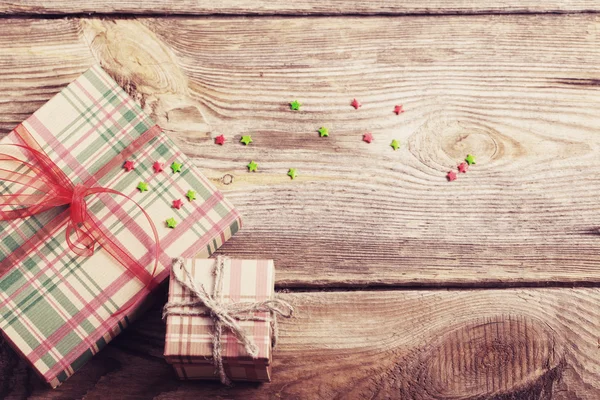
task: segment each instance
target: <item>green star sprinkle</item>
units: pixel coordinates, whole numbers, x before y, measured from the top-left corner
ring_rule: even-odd
[[[173,218],[172,217],[168,219],[167,218],[166,223],[168,228],[174,229],[176,227],[177,223],[177,221]]]
[[[300,109],[301,103],[297,100],[295,100],[289,103],[290,105],[291,110],[295,110],[296,111]]]
[[[395,139],[393,139],[390,145],[394,150],[395,152],[400,146],[399,142]]]
[[[244,144],[245,145],[249,145],[247,144],[252,143],[252,140],[250,135],[245,135],[241,138],[240,142]]]
[[[465,159],[465,160],[469,165],[476,164],[474,155],[468,154]]]
[[[172,169],[173,173],[181,172],[181,167],[182,169],[183,164],[181,164],[175,161],[175,162],[172,163],[170,167]]]
[[[192,190],[188,190],[186,197],[190,200],[188,201],[192,201],[196,199],[196,192]]]
[[[247,165],[249,172],[256,171],[257,171],[258,164],[253,161],[252,161]]]
[[[292,181],[297,176],[296,169],[292,168],[290,168],[288,173],[286,174],[291,177]]]
[[[321,127],[318,131],[320,135],[320,137],[328,137],[329,135],[328,129],[324,127]]]
[[[148,190],[148,184],[145,182],[139,182],[137,189],[141,192],[149,191]]]

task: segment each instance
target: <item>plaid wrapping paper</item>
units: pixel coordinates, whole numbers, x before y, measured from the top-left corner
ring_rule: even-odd
[[[166,320],[167,328],[165,342],[165,359],[173,365],[179,377],[183,379],[218,379],[212,359],[213,340],[212,335],[213,320],[208,316],[194,316],[168,315]],[[231,332],[224,330],[222,337],[222,353],[225,372],[231,380],[270,381],[270,365],[272,353],[271,325],[269,321],[245,321],[241,320],[240,324],[249,334],[259,348],[258,357],[254,359],[247,355],[243,347]],[[243,302],[259,302],[274,298],[274,264],[272,260],[238,260],[232,259],[225,266],[223,273],[223,286],[220,299],[222,303]],[[203,284],[207,291],[211,291],[214,285],[215,277],[213,273],[216,260],[187,259],[185,262],[196,282]],[[169,302],[193,301],[197,300],[191,292],[171,278],[169,290]],[[269,318],[269,313],[255,313],[258,317]],[[180,307],[185,311],[191,307]]]
[[[0,221],[0,264],[6,268],[0,279],[0,329],[13,346],[52,387],[56,387],[71,375],[129,324],[143,302],[143,297],[119,316],[112,315],[145,289],[145,285],[101,248],[97,248],[92,257],[77,257],[68,247],[65,236],[66,219],[58,217],[67,207],[58,207],[32,217],[10,221]],[[162,131],[128,159],[135,162],[135,169],[126,173],[121,163],[99,179],[96,185],[113,189],[131,197],[145,209],[157,227],[162,251],[155,277],[160,282],[168,276],[172,259],[176,257],[207,257],[241,228],[241,220],[235,209],[207,179],[195,170],[191,162]],[[94,66],[44,105],[22,124],[31,134],[46,154],[77,184],[87,180],[154,124],[135,102],[98,66]],[[98,224],[126,249],[130,256],[151,271],[154,266],[154,242],[148,222],[132,201],[104,194],[88,198],[87,205]],[[0,181],[0,193],[13,194],[26,192],[22,186]],[[181,173],[173,174],[168,167],[174,161],[184,164]],[[0,144],[20,143],[14,130]],[[141,194],[135,188],[140,181],[148,182],[150,190]],[[156,174],[151,166],[156,161],[163,162],[166,170]],[[173,216],[179,223],[175,229],[168,229],[164,221]],[[196,191],[198,200],[191,202],[184,198],[188,189]],[[20,250],[27,241],[35,241],[35,247],[27,254]],[[185,205],[179,210],[172,208],[172,199],[185,199]],[[0,161],[0,168],[10,168],[7,162]],[[22,158],[27,156],[11,149]],[[20,170],[24,175],[32,172]]]

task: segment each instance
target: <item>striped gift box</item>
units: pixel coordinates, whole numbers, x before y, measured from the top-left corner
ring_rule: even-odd
[[[208,316],[170,315],[166,319],[167,329],[165,341],[165,359],[172,364],[180,379],[218,379],[212,358],[213,340],[213,320]],[[271,337],[272,332],[268,313],[255,313],[254,315],[268,320],[243,320],[238,322],[258,346],[258,357],[254,359],[247,354],[244,348],[232,333],[225,330],[222,337],[222,355],[225,372],[231,380],[248,381],[270,381],[271,371],[272,342]],[[221,303],[265,301],[274,297],[274,264],[272,260],[239,260],[231,259],[225,266],[223,272],[223,285],[219,299]],[[213,273],[216,260],[186,259],[187,267],[197,283],[201,283],[209,292],[216,281]],[[169,302],[198,301],[188,289],[182,287],[176,280],[170,279]],[[190,310],[190,307],[179,307],[179,310]],[[198,311],[205,311],[205,307],[199,307]]]
[[[130,197],[145,209],[157,228],[161,247],[155,279],[161,281],[168,277],[172,259],[176,257],[208,257],[240,228],[241,220],[235,209],[210,182],[195,169],[192,163],[162,131],[127,159],[135,162],[135,169],[128,172],[122,168],[122,151],[153,126],[153,122],[129,96],[98,66],[94,66],[49,101],[2,140],[0,144],[22,143],[19,129],[28,131],[33,139],[58,167],[76,184],[98,178],[94,185],[116,190]],[[126,327],[147,302],[146,286],[101,247],[90,257],[79,257],[71,251],[66,242],[64,205],[24,219],[0,222],[0,323],[0,327],[6,339],[53,388],[63,382]],[[104,193],[88,198],[87,205],[97,224],[110,234],[110,239],[121,244],[127,255],[151,272],[155,262],[155,245],[148,221],[132,201]],[[27,193],[23,186],[0,180],[0,194]],[[29,154],[19,153],[14,146],[3,146],[3,152],[11,152],[23,159],[31,158]],[[168,166],[175,161],[183,165],[180,173],[173,173]],[[140,181],[148,182],[149,190],[141,193],[136,188]],[[196,191],[197,199],[191,202],[184,197],[188,190]],[[164,164],[164,172],[154,172],[152,164],[157,161]],[[169,229],[165,223],[170,217],[179,222],[175,229]],[[15,170],[14,164],[0,160],[0,168]],[[182,209],[172,208],[174,199],[184,199]],[[18,172],[36,179],[32,172],[25,169]],[[120,160],[114,168],[105,167],[115,160]]]

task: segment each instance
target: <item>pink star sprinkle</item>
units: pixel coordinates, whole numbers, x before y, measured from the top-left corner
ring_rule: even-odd
[[[216,137],[215,138],[215,144],[222,145],[224,144],[225,140],[225,139],[224,135],[220,135]]]
[[[359,103],[355,97],[351,103],[352,106],[356,109],[357,109],[363,105],[360,102]]]
[[[371,133],[367,133],[363,135],[363,141],[368,142],[366,143],[371,143],[373,139],[373,135]]]
[[[128,160],[124,163],[123,168],[128,172],[134,169],[134,164],[133,162]]]
[[[457,176],[455,172],[453,171],[449,171],[447,175],[448,182],[449,181],[453,181],[457,179]]]
[[[163,171],[163,164],[157,161],[153,164],[153,168],[156,174]]]
[[[180,209],[183,205],[183,201],[180,199],[176,199],[178,200],[173,200],[172,205],[173,208]]]
[[[463,163],[459,164],[457,168],[459,172],[464,173],[466,173],[468,169],[468,164],[465,162],[461,162]]]
[[[394,112],[398,115],[402,113],[404,113],[405,110],[404,110],[402,105],[396,105],[394,108]]]

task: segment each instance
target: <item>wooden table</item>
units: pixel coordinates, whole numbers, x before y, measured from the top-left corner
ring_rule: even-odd
[[[243,213],[246,225],[219,253],[242,258],[274,258],[280,297],[295,304],[297,317],[281,324],[280,348],[276,349],[272,384],[239,384],[229,389],[215,383],[178,381],[162,356],[165,329],[157,306],[57,390],[48,389],[7,346],[0,348],[0,398],[185,399],[600,399],[600,1],[478,0],[321,0],[122,1],[114,0],[48,1],[0,0],[0,133],[5,134],[95,62],[100,62],[139,102]],[[469,153],[476,155],[478,163],[452,183],[444,175]],[[246,148],[238,143],[242,134],[251,134],[254,142]],[[300,112],[291,112],[287,103],[297,98],[303,105]],[[245,165],[252,159],[260,165],[257,173],[248,173]],[[330,129],[329,138],[319,138],[316,130],[323,125]],[[214,136],[226,136],[226,147],[213,144]],[[373,144],[360,141],[364,132],[373,132]],[[297,168],[299,178],[292,180],[286,175],[288,168]],[[356,111],[349,103],[356,96],[364,105]],[[392,108],[403,103],[406,113],[396,116]],[[392,138],[402,142],[398,152],[389,147]]]

